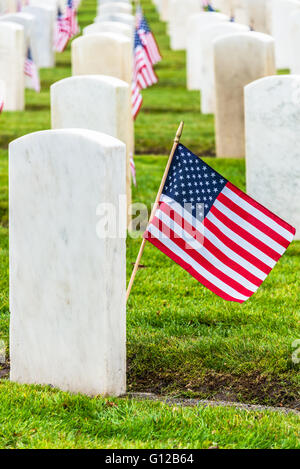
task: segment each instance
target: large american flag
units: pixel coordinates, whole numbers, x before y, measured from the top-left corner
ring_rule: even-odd
[[[24,68],[24,72],[26,76],[27,76],[31,79],[32,85],[36,92],[40,92],[41,87],[40,84],[39,70],[33,60],[30,47],[28,49],[27,56],[25,60]]]
[[[243,192],[214,170],[185,147],[179,144],[175,152],[160,200],[159,206],[144,236],[150,242],[181,266],[206,287],[223,299],[242,303],[252,296],[262,283],[290,244],[295,233],[294,228]]]
[[[145,50],[136,29],[134,40],[134,82],[138,85],[140,89],[144,89],[158,82],[158,80],[151,63]]]
[[[142,14],[139,20],[137,28],[138,34],[152,64],[153,65],[157,63],[162,59],[157,43],[151,30],[145,17]]]

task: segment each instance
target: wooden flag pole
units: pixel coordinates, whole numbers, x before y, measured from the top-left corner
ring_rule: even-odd
[[[176,133],[176,134],[171,152],[166,166],[160,186],[157,194],[155,202],[152,209],[150,217],[148,222],[148,227],[151,222],[155,214],[166,180],[173,158],[175,152],[180,140],[182,134],[184,123],[182,120]],[[128,286],[126,294],[126,303],[128,300],[133,284],[144,249],[146,241],[144,237],[136,260],[130,280]],[[148,228],[147,227],[146,232]]]

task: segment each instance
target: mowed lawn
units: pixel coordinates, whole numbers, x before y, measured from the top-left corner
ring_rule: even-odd
[[[300,406],[299,389],[299,366],[292,362],[293,342],[300,337],[300,299],[299,290],[300,242],[294,242],[256,294],[243,305],[225,302],[210,292],[151,245],[147,245],[128,305],[128,390],[151,392],[176,396],[218,399],[296,408]],[[297,416],[266,412],[252,412],[218,408],[182,408],[157,403],[115,399],[111,400],[70,395],[47,387],[20,386],[1,379],[0,384],[0,447],[104,447],[207,448],[213,446],[225,448],[299,448],[299,420]],[[182,142],[239,187],[245,189],[245,161],[215,159],[213,116],[202,116],[199,111],[200,97],[199,92],[187,92],[185,84],[185,53],[170,51],[165,24],[160,22],[150,0],[143,0],[146,15],[155,33],[164,58],[156,68],[159,84],[143,92],[144,104],[136,123],[136,159],[138,187],[133,190],[134,201],[146,203],[149,208],[155,197],[178,124],[182,120],[186,121]],[[70,47],[58,57],[56,69],[41,70],[42,92],[26,91],[26,112],[2,113],[0,120],[0,338],[8,344],[9,327],[8,273],[8,142],[25,134],[50,127],[49,85],[70,75]],[[96,0],[83,0],[79,17],[81,28],[92,22],[96,11]],[[127,274],[129,278],[141,240],[128,238]]]

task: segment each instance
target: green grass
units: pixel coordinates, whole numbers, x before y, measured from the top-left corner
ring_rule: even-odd
[[[1,416],[0,427],[0,448],[140,448],[179,448],[186,449],[218,447],[223,448],[299,448],[298,431],[298,417],[294,415],[283,415],[272,412],[250,412],[231,409],[198,407],[194,408],[169,407],[160,403],[113,399],[107,400],[63,393],[46,387],[19,386],[0,381]]]
[[[300,336],[300,303],[299,290],[300,242],[294,242],[256,294],[243,305],[225,302],[206,289],[151,245],[146,246],[142,261],[145,268],[139,270],[128,305],[128,391],[150,391],[177,396],[213,398],[271,405],[299,406],[299,366],[292,363],[292,342]],[[216,445],[228,448],[296,447],[296,417],[265,412],[255,413],[217,408],[173,409],[161,404],[121,400],[115,400],[113,406],[103,399],[69,395],[48,388],[19,386],[2,380],[0,384],[1,403],[0,412],[0,447],[207,447]],[[146,203],[149,208],[155,197],[179,121],[185,120],[183,142],[239,187],[245,190],[245,168],[242,160],[212,158],[215,153],[213,116],[200,115],[200,97],[198,92],[187,92],[185,84],[185,53],[170,51],[164,23],[159,22],[150,0],[142,0],[143,6],[162,50],[163,60],[157,67],[159,84],[143,92],[144,105],[136,123],[136,159],[138,187],[133,189],[133,201]],[[57,57],[56,69],[41,70],[42,92],[26,91],[26,112],[3,113],[0,118],[0,338],[8,344],[9,316],[8,281],[8,142],[25,134],[50,127],[50,109],[49,86],[54,82],[70,75],[70,49]],[[96,0],[83,0],[79,18],[82,27],[91,22],[96,10]],[[127,274],[129,278],[141,241],[128,238]]]

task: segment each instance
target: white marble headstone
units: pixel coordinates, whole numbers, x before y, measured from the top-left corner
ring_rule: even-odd
[[[72,75],[99,74],[113,76],[125,81],[131,85],[132,81],[133,60],[132,43],[130,39],[121,34],[109,33],[99,33],[82,36],[72,41]]]
[[[300,74],[300,56],[299,52],[300,36],[300,9],[296,9],[291,15],[289,19],[290,19],[290,27],[289,31],[290,39],[290,70],[292,74]]]
[[[194,14],[199,13],[203,10],[202,2],[198,0],[169,0],[169,27],[170,41],[171,49],[176,50],[186,49],[187,44],[188,30],[187,26],[188,22],[188,18]]]
[[[113,21],[122,22],[134,28],[135,22],[135,18],[133,15],[122,13],[110,13],[106,14],[102,14],[96,17],[94,21],[96,22],[100,22],[105,21],[105,22],[109,21]]]
[[[219,37],[214,42],[215,78],[216,99],[215,118],[216,140],[216,148],[217,156],[222,157],[228,157],[243,158],[245,154],[244,117],[244,87],[256,79],[275,74],[274,41],[272,37],[263,33],[249,32]]]
[[[10,256],[10,344],[11,380],[20,383],[52,385],[66,391],[84,393],[88,395],[120,395],[126,391],[126,310],[125,239],[117,235],[101,239],[99,235],[103,203],[112,205],[118,218],[120,194],[125,194],[125,145],[112,137],[93,131],[77,129],[38,132],[11,142],[9,149]]]
[[[18,111],[24,109],[24,89],[25,85],[24,72],[24,49],[25,39],[23,26],[12,22],[0,22],[0,78],[5,84],[5,98],[4,109],[10,111]]]
[[[130,3],[126,3],[122,2],[118,1],[120,2],[111,2],[99,5],[97,11],[98,16],[102,15],[103,14],[109,14],[120,13],[131,14],[132,12],[132,6]]]
[[[275,41],[275,56],[277,69],[290,69],[292,59],[291,56],[291,41],[290,30],[291,26],[290,19],[291,13],[300,9],[300,1],[296,0],[272,0],[272,35]]]
[[[296,239],[300,240],[300,212],[299,208],[300,194],[300,155],[299,151],[300,143],[300,76],[283,75],[264,78],[247,85],[245,89],[245,116],[246,138],[246,167],[247,193],[296,228]]]
[[[102,21],[104,22],[99,22],[91,24],[83,28],[83,35],[99,33],[106,32],[110,32],[118,34],[123,34],[132,40],[133,40],[133,32],[132,27],[124,23],[113,21],[108,21],[106,22]]]
[[[34,16],[36,21],[34,25],[33,34],[34,41],[36,46],[37,62],[38,67],[47,68],[55,67],[55,54],[53,45],[54,43],[54,30],[57,11],[53,7],[46,5],[42,6],[27,6],[23,8],[23,11]]]
[[[19,24],[24,27],[25,39],[24,55],[27,56],[28,47],[30,47],[32,57],[35,63],[37,63],[37,44],[35,40],[34,34],[35,24],[35,18],[32,14],[21,12],[13,14],[7,14],[0,17],[0,21],[6,21],[13,22]]]
[[[201,68],[200,72],[201,80],[201,110],[202,114],[213,114],[215,111],[215,85],[214,62],[214,52],[213,43],[218,37],[235,34],[238,34],[249,31],[249,26],[231,22],[220,22],[201,29],[199,35],[199,54],[201,57]]]
[[[189,90],[201,90],[201,69],[202,59],[201,46],[202,36],[201,34],[202,30],[210,25],[217,23],[229,22],[229,17],[223,14],[215,12],[203,12],[190,16],[187,23],[187,52],[186,56],[187,72],[187,86]]]
[[[126,144],[127,152],[126,187],[128,209],[131,203],[131,187],[130,154],[132,143],[132,121],[131,98],[131,87],[125,82],[113,77],[100,75],[86,75],[67,78],[55,83],[51,87],[51,114],[52,128],[56,129],[63,128],[83,128],[102,132],[118,139]]]

